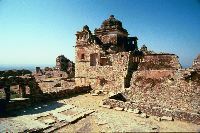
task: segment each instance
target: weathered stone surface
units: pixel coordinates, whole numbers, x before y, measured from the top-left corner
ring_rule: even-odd
[[[133,109],[141,110],[143,113],[147,113],[155,116],[167,116],[175,118],[180,120],[189,121],[198,124],[200,124],[200,115],[197,113],[191,113],[178,110],[174,110],[164,109],[161,107],[152,103],[152,104],[147,105],[144,103],[130,103],[117,100],[111,99],[107,99],[103,100],[103,102],[104,105],[109,105],[111,108],[118,107]],[[160,119],[162,118],[158,117],[158,120],[162,120]]]
[[[46,124],[50,125],[56,122],[55,120],[51,119],[45,119],[43,122]]]
[[[161,121],[161,117],[155,117],[154,119],[157,121]]]
[[[76,53],[75,74],[75,78],[76,86],[86,86],[91,85],[92,89],[101,90],[110,92],[111,91],[116,92],[122,89],[124,85],[124,78],[127,73],[128,62],[132,60],[130,51],[137,50],[137,37],[128,37],[128,32],[122,27],[122,23],[113,16],[103,22],[101,27],[95,30],[94,36],[90,31],[88,25],[83,27],[82,31],[77,32],[76,49],[75,48]]]
[[[130,107],[127,111],[127,112],[132,113],[134,112],[132,108],[131,110]]]
[[[123,111],[125,109],[120,107],[115,107],[114,109],[118,111]]]
[[[92,96],[98,96],[100,94],[92,93]]]
[[[137,108],[133,110],[134,115],[135,114],[139,114],[140,112],[141,111]]]
[[[173,117],[166,116],[162,116],[161,119],[162,120],[173,121]]]
[[[172,54],[148,54],[143,57],[143,61],[139,64],[138,69],[138,70],[142,71],[140,70],[176,70],[181,68],[181,66],[178,60],[178,57],[176,55]]]
[[[200,71],[200,53],[198,56],[193,62],[192,68],[198,71]]]
[[[139,115],[143,118],[147,118],[148,117],[146,113],[142,113]]]

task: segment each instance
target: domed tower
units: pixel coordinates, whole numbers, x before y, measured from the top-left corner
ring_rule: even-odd
[[[124,47],[127,43],[128,34],[127,30],[123,28],[122,23],[122,22],[118,20],[113,16],[115,15],[111,15],[107,20],[103,21],[103,22],[100,28],[96,29],[95,30],[95,34],[101,41],[103,45],[114,45],[118,46],[122,49],[124,49]]]

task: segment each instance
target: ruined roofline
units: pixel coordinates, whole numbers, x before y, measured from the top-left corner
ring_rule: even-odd
[[[161,54],[163,53],[156,53],[154,54],[147,54],[144,56],[149,56],[162,55],[173,55],[178,56],[176,54],[166,53]]]

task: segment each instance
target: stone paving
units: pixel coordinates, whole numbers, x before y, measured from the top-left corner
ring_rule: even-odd
[[[76,106],[68,104],[63,104],[60,108],[60,103],[53,102],[53,104],[46,104],[31,108],[26,110],[22,110],[18,112],[13,112],[11,113],[17,115],[16,117],[0,118],[0,132],[25,132],[34,131],[51,132],[56,130],[66,125],[76,121],[94,112],[94,110],[87,109],[81,108],[77,108]],[[73,114],[67,113],[69,112],[73,112]],[[53,106],[58,107],[54,109]],[[52,108],[52,110],[48,110],[51,109]]]
[[[19,111],[21,110],[12,113],[16,115],[14,116],[16,117],[0,118],[0,132],[29,132],[33,131],[42,132],[199,132],[200,130],[199,125],[191,123],[176,120],[172,121],[163,121],[157,120],[157,117],[151,116],[147,117],[143,117],[134,110],[130,110],[112,109],[106,107],[99,106],[103,99],[107,98],[107,96],[93,96],[90,94],[84,94],[78,96],[47,103],[49,104],[43,104]]]

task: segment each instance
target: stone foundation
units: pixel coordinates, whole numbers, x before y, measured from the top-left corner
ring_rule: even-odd
[[[145,113],[151,115],[159,116],[160,117],[165,116],[169,116],[174,118],[180,120],[188,121],[199,125],[200,123],[200,114],[196,113],[184,112],[186,111],[178,110],[173,110],[166,108],[162,108],[159,106],[155,104],[137,103],[125,102],[117,100],[111,99],[107,99],[103,100],[103,105],[108,105],[112,108],[121,107],[119,108],[136,109],[136,108],[138,109],[143,113]]]

